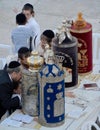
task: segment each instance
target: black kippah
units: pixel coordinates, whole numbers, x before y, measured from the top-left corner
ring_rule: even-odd
[[[51,30],[45,30],[43,33],[44,37],[45,35],[46,37],[51,39],[54,38],[54,32]]]
[[[20,63],[16,61],[11,61],[8,66],[8,68],[12,69],[15,68],[19,67],[20,65]]]

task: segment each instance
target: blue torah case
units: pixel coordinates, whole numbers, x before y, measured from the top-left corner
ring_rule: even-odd
[[[64,82],[64,74],[63,70],[59,70],[61,69],[56,65],[54,64],[47,64],[40,70],[39,75],[39,92],[38,90],[39,94],[39,98],[38,96],[39,104],[39,114],[38,119],[40,124],[47,127],[53,127],[58,126],[63,124],[65,119],[65,98],[64,87],[65,89]]]

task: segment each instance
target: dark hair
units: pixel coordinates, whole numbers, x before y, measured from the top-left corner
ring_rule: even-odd
[[[26,17],[23,13],[20,13],[16,15],[16,23],[19,25],[23,25],[27,22],[27,18]]]
[[[29,4],[31,3],[27,3],[23,6],[22,11],[25,10],[30,10],[31,13],[34,13],[34,9],[33,5]]]
[[[26,47],[21,47],[18,51],[18,58],[23,59],[23,56],[28,57],[30,54],[30,50]]]
[[[17,89],[21,83],[20,81],[15,81],[17,82],[13,82],[13,89]]]
[[[45,30],[42,34],[48,38],[52,39],[53,37],[54,39],[54,32],[51,30]]]
[[[50,43],[54,37],[54,32],[51,30],[46,30],[42,33],[41,37],[44,36],[48,43]]]

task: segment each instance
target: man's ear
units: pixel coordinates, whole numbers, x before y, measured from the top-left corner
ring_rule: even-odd
[[[35,16],[35,12],[33,10],[32,14],[33,18]]]
[[[20,63],[23,59],[24,58],[18,58],[18,60]]]
[[[15,79],[16,73],[16,72],[13,72],[10,74],[13,81],[14,77]]]
[[[13,76],[16,75],[16,72],[13,72],[12,74]]]

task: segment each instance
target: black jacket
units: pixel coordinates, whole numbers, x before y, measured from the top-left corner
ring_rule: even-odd
[[[13,83],[10,79],[9,75],[8,74],[5,70],[0,70],[0,120],[1,118],[5,113],[7,109],[8,110],[12,108],[17,108],[15,109],[19,108],[20,104],[19,98],[18,97],[12,98],[11,97],[13,93]]]

